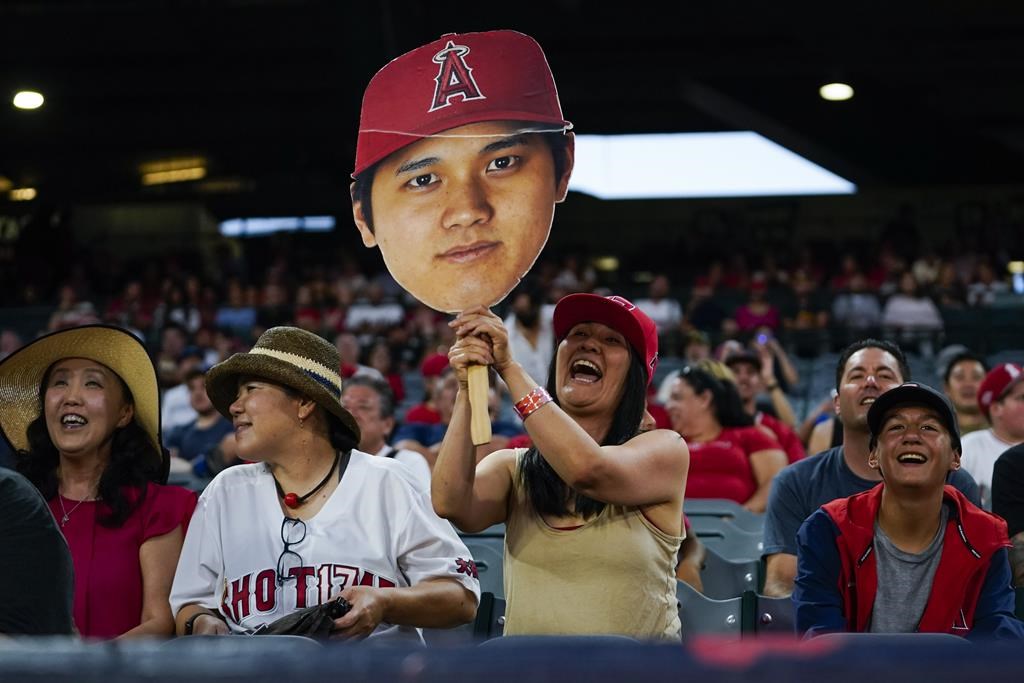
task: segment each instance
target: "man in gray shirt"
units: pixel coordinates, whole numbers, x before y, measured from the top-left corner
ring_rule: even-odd
[[[798,532],[798,570],[793,594],[798,632],[813,635],[835,631],[899,633],[924,632],[948,633],[971,638],[1024,639],[1024,624],[1015,617],[1007,549],[1009,545],[1006,522],[970,503],[964,495],[946,483],[949,475],[960,468],[961,442],[954,409],[943,394],[925,385],[908,382],[881,395],[868,410],[867,421],[871,433],[869,466],[881,472],[883,482],[871,490],[828,503],[807,519]]]
[[[763,552],[766,559],[765,595],[780,597],[791,595],[797,567],[796,550],[797,532],[806,518],[828,502],[871,489],[881,481],[880,472],[868,466],[870,432],[867,423],[867,413],[872,404],[887,391],[910,380],[910,371],[903,353],[898,346],[887,341],[866,339],[850,345],[841,353],[836,370],[836,395],[834,408],[842,423],[843,445],[803,459],[781,470],[773,481],[765,517]],[[956,470],[948,482],[965,494],[972,503],[980,505],[976,483],[966,471]]]

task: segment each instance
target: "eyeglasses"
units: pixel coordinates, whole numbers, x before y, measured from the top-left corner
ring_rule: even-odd
[[[302,557],[297,553],[289,548],[300,543],[306,538],[306,525],[302,519],[287,517],[283,518],[281,529],[281,538],[284,548],[277,561],[276,575],[277,585],[282,586],[286,580],[297,578],[295,575],[286,575],[286,558],[293,555],[298,561],[295,566],[302,566]]]

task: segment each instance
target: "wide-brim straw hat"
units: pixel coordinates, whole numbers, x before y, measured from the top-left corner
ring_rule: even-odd
[[[130,332],[122,328],[108,325],[87,325],[55,332],[36,339],[0,362],[0,428],[8,442],[18,451],[28,451],[27,426],[41,414],[40,387],[46,372],[55,362],[68,358],[82,358],[101,363],[119,376],[131,392],[134,403],[134,417],[154,444],[158,453],[162,453],[159,396],[156,370],[142,342]]]
[[[340,373],[340,359],[336,346],[315,334],[295,327],[274,327],[263,333],[249,353],[239,353],[212,367],[207,373],[206,382],[207,394],[215,408],[228,419],[233,419],[228,408],[237,398],[239,377],[261,378],[288,387],[313,400],[341,423],[354,437],[357,443],[360,439],[360,429],[354,417],[341,404],[342,384]]]

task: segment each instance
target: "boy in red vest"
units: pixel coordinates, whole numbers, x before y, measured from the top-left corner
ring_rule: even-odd
[[[886,633],[941,632],[972,638],[1024,638],[1024,624],[1014,617],[1014,596],[1007,553],[1009,545],[1005,521],[971,504],[958,490],[946,484],[948,474],[960,467],[961,443],[955,412],[945,396],[925,385],[909,382],[880,395],[867,414],[871,435],[869,465],[881,471],[883,482],[869,491],[826,504],[806,520],[798,533],[798,569],[794,594],[798,632],[810,635],[841,631]]]

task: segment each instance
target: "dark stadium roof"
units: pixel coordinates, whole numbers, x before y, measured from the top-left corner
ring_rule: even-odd
[[[1024,180],[1024,5],[1009,2],[817,3],[798,11],[782,3],[602,3],[567,0],[541,2],[277,0],[4,0],[0,5],[0,95],[0,174],[18,185],[33,185],[62,202],[198,197],[229,212],[238,205],[312,210],[337,208],[346,197],[362,90],[373,72],[390,58],[448,32],[513,27],[533,35],[544,46],[558,82],[564,111],[582,133],[756,130],[864,187],[1016,183]],[[197,155],[208,158],[210,175],[200,182],[146,188],[139,181],[139,164],[168,157]],[[817,86],[837,78],[853,83],[857,96],[847,103],[829,103],[818,98]],[[15,111],[9,96],[22,87],[38,88],[48,97],[37,112]]]

